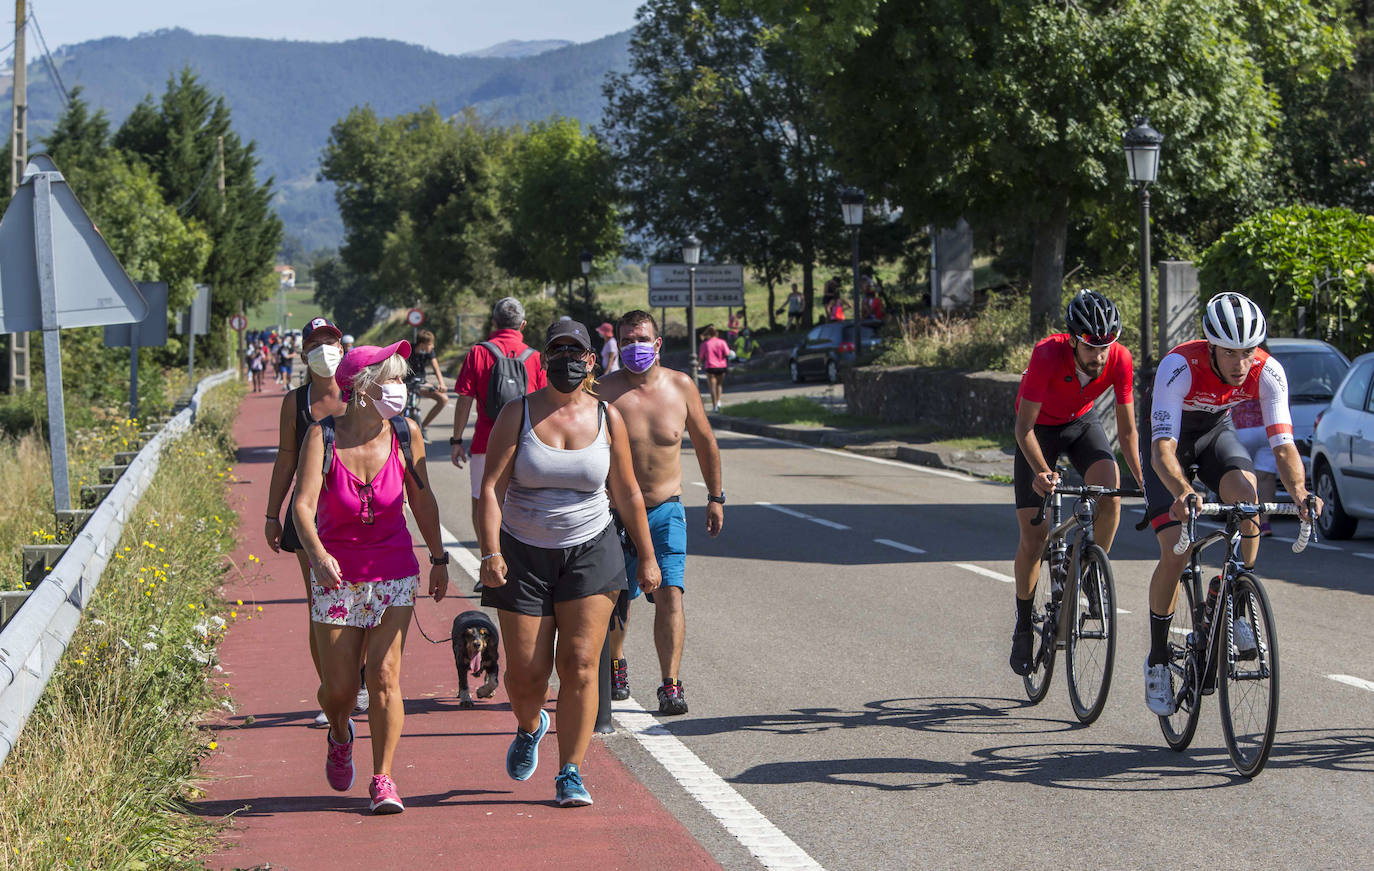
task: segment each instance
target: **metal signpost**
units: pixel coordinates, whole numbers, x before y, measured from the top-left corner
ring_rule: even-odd
[[[193,384],[195,379],[194,370],[196,335],[209,335],[211,292],[211,286],[207,284],[195,284],[196,294],[190,307],[178,314],[178,332],[188,337],[188,377]]]
[[[45,155],[34,156],[0,223],[0,334],[43,330],[48,415],[55,508],[60,512],[71,509],[61,369],[60,329],[137,322],[147,317],[148,305],[92,223],[56,166]]]
[[[413,308],[407,311],[406,319],[407,323],[413,327],[412,346],[418,339],[418,329],[425,321],[425,317],[424,312],[417,308]]]
[[[139,347],[165,347],[168,333],[167,305],[168,301],[168,285],[164,282],[139,282],[138,287],[149,307],[149,314],[142,322],[106,326],[104,330],[104,344],[108,347],[130,347],[130,388],[129,392],[130,418],[137,419],[139,415],[138,379],[139,375]]]

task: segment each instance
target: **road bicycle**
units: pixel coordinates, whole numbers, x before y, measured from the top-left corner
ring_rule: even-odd
[[[1169,672],[1174,693],[1175,713],[1158,717],[1167,744],[1176,751],[1187,749],[1195,733],[1203,696],[1212,694],[1219,684],[1219,701],[1224,739],[1233,764],[1241,775],[1251,779],[1263,769],[1271,750],[1276,730],[1280,687],[1278,649],[1273,612],[1263,585],[1242,563],[1240,524],[1263,514],[1298,515],[1300,507],[1291,503],[1204,503],[1190,495],[1188,518],[1174,552],[1179,555],[1189,553],[1189,562],[1179,581],[1185,596],[1184,607],[1177,609],[1171,630]],[[1227,555],[1221,569],[1215,598],[1202,587],[1201,553],[1205,548],[1222,541],[1227,542]],[[1204,515],[1222,518],[1225,527],[1197,539],[1197,520]],[[1254,636],[1255,649],[1239,649],[1236,642],[1237,620],[1245,621]],[[1311,521],[1303,521],[1291,550],[1302,553],[1312,536]],[[1315,496],[1306,497],[1308,518],[1315,516]]]
[[[407,417],[413,419],[417,425],[421,424],[422,418],[420,411],[420,389],[425,387],[427,383],[424,378],[410,376],[404,381],[407,389],[407,398],[403,413]]]
[[[1040,526],[1048,512],[1051,524],[1033,597],[1032,618],[1036,640],[1031,671],[1022,678],[1031,703],[1039,703],[1048,692],[1058,649],[1064,649],[1068,664],[1067,681],[1070,701],[1076,717],[1085,725],[1094,722],[1103,710],[1112,678],[1117,630],[1116,600],[1112,568],[1106,552],[1095,542],[1093,525],[1099,498],[1143,495],[1139,489],[1060,485],[1046,497],[1031,525]],[[1076,497],[1070,517],[1063,519],[1062,498]]]

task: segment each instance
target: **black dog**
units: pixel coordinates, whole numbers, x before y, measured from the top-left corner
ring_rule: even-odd
[[[479,698],[490,698],[494,693],[499,681],[499,633],[495,624],[485,613],[479,610],[468,610],[455,617],[452,628],[452,645],[459,681],[459,698],[461,707],[472,708],[474,704],[468,685],[469,674],[474,677],[485,675],[485,683],[475,692]]]

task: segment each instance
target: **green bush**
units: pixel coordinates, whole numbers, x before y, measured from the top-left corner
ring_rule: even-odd
[[[1204,302],[1214,293],[1230,290],[1247,294],[1268,313],[1271,334],[1296,334],[1298,325],[1298,307],[1306,307],[1308,324],[1318,336],[1336,344],[1352,356],[1369,348],[1374,335],[1374,315],[1368,291],[1374,278],[1374,217],[1342,208],[1325,209],[1303,206],[1293,206],[1262,212],[1231,229],[1204,253],[1199,264],[1200,294]]]

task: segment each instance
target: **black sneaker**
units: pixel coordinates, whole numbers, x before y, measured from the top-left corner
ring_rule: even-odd
[[[688,713],[688,707],[681,682],[677,680],[666,680],[657,690],[657,695],[659,702],[659,713],[665,715],[679,715]]]
[[[1034,634],[1031,629],[1013,631],[1012,650],[1009,660],[1011,668],[1015,674],[1022,676],[1030,674],[1034,668],[1032,659]]]
[[[628,699],[630,694],[628,686],[627,659],[620,659],[612,659],[611,664],[612,669],[611,684],[611,699],[621,701]]]

